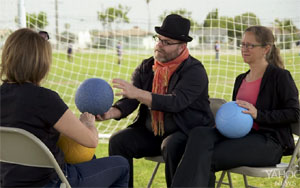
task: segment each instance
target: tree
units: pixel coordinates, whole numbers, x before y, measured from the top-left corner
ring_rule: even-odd
[[[207,15],[203,25],[205,27],[219,27],[219,22],[218,9],[216,9],[208,13],[208,15]]]
[[[255,25],[260,25],[260,21],[254,13],[253,13],[247,12],[249,13],[244,13],[240,15],[234,17],[234,25],[235,37],[241,39],[242,33],[249,27]]]
[[[123,23],[129,23],[130,21],[127,15],[130,10],[130,8],[126,6],[123,7],[123,6],[119,4],[117,8],[111,7],[107,8],[104,12],[98,12],[98,20],[102,23],[104,30],[107,29],[111,30],[112,28],[112,23],[116,24]]]
[[[71,26],[69,23],[65,23],[64,26],[66,30],[69,30]]]
[[[162,23],[163,21],[167,15],[172,14],[177,14],[190,20],[191,24],[191,29],[193,30],[197,28],[197,30],[200,26],[200,24],[196,22],[196,21],[191,18],[191,14],[192,14],[191,12],[186,10],[187,9],[177,9],[179,10],[169,11],[164,11],[164,13],[159,16],[159,19]]]
[[[225,28],[223,29],[227,30],[227,35],[229,38],[229,40],[233,39],[235,35],[234,28],[234,23],[233,18],[224,16],[219,16],[219,14],[218,9],[215,9],[213,10],[207,14],[206,18],[203,24],[203,27],[218,28]]]
[[[74,43],[76,39],[76,38],[75,34],[68,31],[65,31],[60,34],[61,35],[60,38],[61,42],[68,43]]]
[[[224,16],[219,17],[219,14],[218,9],[216,9],[208,13],[205,20],[203,24],[203,27],[217,27],[221,28],[232,29],[233,27],[233,18],[228,17]]]
[[[216,9],[208,13],[205,20],[203,24],[203,27],[210,27],[223,28],[227,30],[227,33],[230,38],[234,37],[234,23],[233,18],[228,17],[224,16],[219,17],[219,14],[218,9]]]
[[[240,15],[234,17],[233,21],[234,21],[233,33],[233,37],[237,39],[237,43],[238,47],[240,45],[243,32],[249,27],[255,25],[260,25],[260,21],[254,13],[247,12]]]
[[[220,18],[219,14],[218,9],[213,10],[207,14],[206,18],[203,24],[204,27],[208,27],[213,28],[211,27],[219,28],[223,28],[227,30],[227,34],[230,40],[231,39],[237,38],[237,43],[235,43],[239,46],[242,35],[246,28],[253,25],[260,25],[260,20],[256,16],[254,13],[244,13],[240,15],[234,17],[234,18],[222,16]]]
[[[299,40],[299,35],[297,35],[297,31],[298,31],[297,27],[293,24],[292,20],[288,19],[278,20],[280,19],[275,19],[275,24],[277,28],[278,29],[279,29],[281,36],[280,34],[280,39],[281,43],[279,45],[280,48],[285,49],[290,49],[292,45],[291,45],[293,41],[295,41]]]
[[[47,14],[44,12],[39,12],[39,14],[38,15],[34,13],[26,13],[26,26],[30,28],[39,29],[43,29],[48,25]]]
[[[73,33],[69,31],[69,30],[71,26],[69,23],[65,23],[64,26],[65,27],[65,31],[60,34],[61,37],[60,38],[61,41],[67,43],[74,43],[76,39],[76,35]]]

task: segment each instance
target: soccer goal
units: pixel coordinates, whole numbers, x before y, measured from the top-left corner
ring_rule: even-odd
[[[152,37],[155,33],[153,27],[149,27],[149,21],[133,17],[129,18],[125,15],[128,10],[125,6],[109,7],[94,13],[95,17],[81,17],[73,16],[65,17],[62,9],[55,9],[55,3],[52,8],[45,9],[42,5],[40,11],[31,7],[26,7],[26,27],[30,27],[38,31],[45,30],[49,32],[53,51],[53,61],[50,73],[42,85],[58,92],[71,109],[79,116],[80,113],[75,106],[74,97],[79,84],[89,78],[101,78],[110,83],[113,78],[120,78],[130,81],[132,72],[144,59],[152,56],[154,44]],[[193,38],[192,42],[188,44],[190,54],[200,60],[205,66],[209,79],[209,97],[219,97],[230,101],[235,77],[239,74],[248,70],[248,65],[243,62],[239,47],[243,31],[249,26],[263,24],[272,30],[276,38],[276,44],[281,50],[281,55],[284,60],[286,69],[290,71],[299,89],[300,89],[300,27],[300,18],[277,18],[273,20],[265,20],[265,18],[259,18],[253,13],[248,12],[234,17],[228,17],[216,14],[218,10],[209,11],[206,18],[202,20],[194,19],[192,14],[186,14],[182,10],[177,13],[190,16],[192,23],[190,34]],[[119,121],[96,122],[102,139],[106,141],[112,133],[125,127],[132,123],[136,115],[136,112],[128,117]],[[8,35],[20,27],[20,20],[25,17],[20,15],[1,18],[0,23],[0,51]],[[4,0],[6,12],[20,8],[17,0]],[[151,25],[161,25],[161,20],[158,18],[152,21]],[[216,54],[216,45],[218,45],[219,50]],[[121,98],[115,97],[115,101]]]

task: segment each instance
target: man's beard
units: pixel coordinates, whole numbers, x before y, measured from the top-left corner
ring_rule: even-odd
[[[154,56],[155,60],[159,61],[160,62],[165,63],[170,61],[176,58],[177,56],[178,58],[178,54],[175,51],[171,53],[167,54],[165,50],[164,52],[164,50],[159,48],[155,48],[154,52]]]
[[[163,63],[168,61],[165,54],[167,53],[163,50],[161,49],[155,49],[154,52],[154,58],[158,61]]]

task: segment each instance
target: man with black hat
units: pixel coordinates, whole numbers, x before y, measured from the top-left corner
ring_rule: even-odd
[[[131,169],[129,187],[133,187],[133,158],[162,155],[166,163],[166,167],[165,171],[166,175],[167,187],[171,186],[172,179],[185,148],[188,133],[193,128],[199,126],[214,126],[214,118],[209,106],[208,85],[208,78],[202,63],[190,55],[186,43],[192,41],[192,37],[189,36],[190,24],[189,20],[176,14],[171,14],[166,17],[161,27],[154,27],[157,33],[154,37],[156,43],[154,51],[154,56],[144,60],[136,69],[132,76],[132,83],[119,79],[113,79],[114,87],[120,89],[120,93],[115,94],[124,96],[112,106],[109,111],[102,116],[98,115],[97,119],[101,121],[109,119],[120,119],[126,117],[139,107],[138,115],[134,122],[128,127],[113,134],[110,139],[109,144],[109,155],[121,155],[128,159]]]

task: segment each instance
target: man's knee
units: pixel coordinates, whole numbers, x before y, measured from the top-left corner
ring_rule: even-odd
[[[126,156],[126,158],[130,157],[134,157],[139,149],[139,136],[140,138],[139,132],[135,130],[130,128],[126,128],[115,133],[110,137],[109,142],[109,155],[119,155]]]
[[[209,138],[215,134],[215,128],[209,127],[197,127],[193,129],[192,129],[189,135],[189,138],[200,138],[205,139]]]
[[[181,154],[184,152],[185,144],[186,146],[187,136],[183,133],[179,133],[175,134],[166,138],[162,143],[161,148],[162,154],[165,160],[167,157],[168,156],[178,156],[176,155]]]
[[[198,127],[196,128],[195,128],[190,132],[188,140],[188,145],[192,146],[190,147],[203,148],[212,148],[217,140],[218,142],[219,137],[218,133],[216,129],[211,127]]]
[[[162,155],[164,159],[166,159],[168,155],[173,156],[174,156],[173,153],[173,152],[174,151],[173,146],[171,150],[171,146],[162,144],[161,149]]]
[[[125,141],[121,132],[118,132],[114,134],[110,137],[109,142],[109,155],[119,155],[123,153],[121,152],[124,148],[123,144],[124,142]]]

